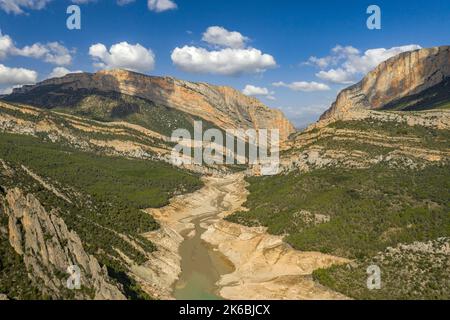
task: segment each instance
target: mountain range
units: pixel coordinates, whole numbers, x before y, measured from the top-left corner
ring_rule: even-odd
[[[247,209],[235,212],[225,219],[230,222],[251,227],[264,227],[269,233],[282,236],[296,250],[320,252],[344,258],[352,262],[313,271],[314,281],[352,298],[361,299],[449,299],[450,237],[449,193],[450,125],[450,46],[405,52],[382,63],[356,84],[340,92],[336,100],[317,122],[299,133],[281,111],[274,110],[232,88],[179,80],[168,77],[153,77],[123,70],[110,70],[93,73],[75,73],[17,89],[0,100],[0,293],[11,299],[49,298],[54,299],[153,299],[159,272],[152,267],[156,245],[142,235],[161,226],[143,209],[164,207],[172,197],[197,191],[203,186],[202,176],[245,171],[249,196],[244,205]],[[170,165],[171,132],[179,127],[192,131],[194,120],[202,120],[206,128],[231,129],[279,129],[282,142],[281,158],[282,172],[277,176],[259,177],[246,168],[177,168]],[[373,263],[384,269],[382,290],[371,291],[365,287],[366,267]],[[80,265],[84,286],[79,292],[65,289],[66,269],[67,264]]]

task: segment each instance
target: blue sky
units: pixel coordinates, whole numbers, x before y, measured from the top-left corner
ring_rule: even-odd
[[[300,1],[286,0],[122,0],[114,0],[0,0],[0,90],[7,92],[11,87],[25,83],[43,80],[51,75],[62,75],[68,70],[93,72],[102,68],[122,67],[153,75],[166,75],[188,80],[231,86],[246,93],[255,95],[270,107],[280,108],[299,128],[315,120],[332,102],[339,90],[358,80],[376,64],[400,52],[417,48],[450,44],[450,0],[423,1],[419,0],[397,1],[333,0]],[[76,1],[81,9],[81,30],[68,30],[66,26],[66,8]],[[368,5],[377,4],[381,9],[381,30],[369,30],[366,25]]]

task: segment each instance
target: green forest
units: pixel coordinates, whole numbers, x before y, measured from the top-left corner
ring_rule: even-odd
[[[99,261],[108,268],[109,274],[123,285],[129,298],[148,298],[126,274],[126,268],[115,248],[123,252],[138,264],[146,261],[145,256],[120,237],[119,233],[126,235],[137,243],[148,252],[154,250],[154,245],[139,234],[158,229],[158,224],[150,215],[141,209],[164,206],[173,195],[194,191],[202,186],[199,176],[184,171],[162,162],[111,157],[84,152],[62,145],[44,142],[34,137],[1,133],[0,138],[0,156],[15,172],[14,177],[0,175],[0,184],[3,189],[18,187],[29,193],[33,193],[47,210],[52,208],[57,209],[67,225],[79,235],[87,252],[96,256]],[[15,292],[9,292],[8,296],[20,298],[46,298],[36,292],[31,285],[27,290],[27,279],[23,277],[24,267],[20,265],[20,257],[2,249],[0,271],[0,291],[13,288]],[[72,203],[63,200],[37,182],[23,169],[22,165],[46,180],[70,199]],[[18,286],[10,286],[12,280]],[[3,226],[7,221],[2,221]]]
[[[391,168],[382,163],[368,169],[325,168],[305,173],[297,172],[271,177],[255,177],[247,178],[250,194],[245,205],[250,211],[236,213],[227,218],[231,221],[251,226],[266,226],[271,234],[285,235],[285,240],[296,249],[304,251],[318,251],[348,258],[361,263],[369,261],[379,252],[399,243],[411,243],[415,241],[425,241],[450,236],[450,168],[448,164],[428,166],[422,169],[407,169]],[[375,298],[372,293],[358,294],[359,290],[351,290],[342,288],[356,282],[349,279],[355,278],[355,270],[361,273],[362,268],[349,271],[342,266],[334,269],[316,272],[317,279],[339,291],[343,291],[356,298]],[[393,285],[387,287],[389,292],[383,292],[385,298],[407,298]],[[313,215],[329,217],[325,223],[318,223],[304,218],[303,210]],[[431,288],[427,287],[417,293],[415,297],[433,296],[437,295],[449,297],[450,292],[447,286],[446,293],[424,293]],[[337,270],[346,270],[345,281],[332,280]],[[440,274],[446,273],[445,264],[441,264]],[[399,282],[398,277],[392,276],[390,281]],[[391,272],[396,269],[390,265]],[[394,296],[395,291],[401,296]],[[345,278],[339,273],[341,279]]]

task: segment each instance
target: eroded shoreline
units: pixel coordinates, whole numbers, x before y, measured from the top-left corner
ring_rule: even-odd
[[[158,250],[152,253],[152,257],[144,267],[136,267],[133,273],[144,272],[138,268],[146,269],[143,288],[158,299],[173,299],[175,284],[189,272],[186,268],[194,268],[182,260],[191,257],[182,253],[184,241],[200,238],[210,245],[210,250],[219,251],[235,268],[209,271],[217,273],[217,281],[214,285],[214,289],[221,298],[230,299],[346,299],[346,297],[320,285],[312,280],[311,274],[315,269],[327,267],[333,264],[346,263],[346,259],[315,252],[301,252],[293,249],[283,242],[281,237],[268,234],[264,228],[250,228],[225,221],[223,218],[242,208],[248,194],[243,174],[233,174],[235,175],[203,177],[205,186],[194,193],[173,198],[168,206],[158,209],[148,209],[162,227],[158,230],[144,235],[157,245]],[[209,273],[200,269],[197,273]]]

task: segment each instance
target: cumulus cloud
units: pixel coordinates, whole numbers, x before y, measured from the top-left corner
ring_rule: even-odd
[[[50,42],[46,44],[36,43],[22,48],[16,47],[16,46],[10,36],[4,35],[0,32],[0,59],[3,59],[10,55],[11,56],[20,56],[38,59],[57,65],[67,65],[71,64],[72,60],[72,52],[68,49],[58,42]]]
[[[66,68],[62,67],[57,67],[52,70],[52,71],[48,76],[48,78],[57,78],[62,77],[68,74],[75,73],[81,73],[82,71],[80,70],[72,71]]]
[[[317,73],[316,74],[317,77],[323,80],[339,84],[351,84],[355,82],[355,74],[341,68],[337,68],[339,69],[331,69],[327,71],[321,71]]]
[[[268,91],[270,90],[264,87],[259,87],[251,85],[246,85],[244,89],[242,90],[243,94],[250,96],[262,96],[266,98],[271,100],[275,100],[274,93],[273,91]]]
[[[311,56],[307,61],[302,64],[318,67],[322,69],[326,68],[332,65],[337,65],[341,61],[347,57],[353,55],[357,55],[361,52],[359,50],[351,46],[344,46],[338,45],[332,49],[332,54],[328,56],[319,58],[315,56]]]
[[[4,59],[5,58],[12,52],[15,47],[13,42],[11,38],[7,35],[3,35],[0,30],[0,59]]]
[[[0,84],[7,85],[15,85],[32,84],[36,82],[38,75],[36,71],[31,70],[23,68],[11,68],[4,65],[0,63]]]
[[[179,68],[184,71],[196,73],[205,73],[225,75],[239,75],[245,73],[260,73],[276,66],[276,61],[270,54],[264,54],[259,50],[253,48],[245,49],[240,49],[226,48],[221,50],[209,51],[203,48],[189,46],[185,46],[181,48],[177,47],[172,51],[171,58],[174,64]]]
[[[9,14],[24,14],[28,10],[40,10],[45,8],[48,4],[54,0],[0,0],[0,9],[4,11]],[[176,9],[178,5],[172,0],[147,0],[149,10],[156,12],[161,12]],[[79,4],[84,4],[97,2],[99,0],[71,0],[72,3]],[[129,4],[135,2],[135,0],[117,0],[116,3],[121,6]]]
[[[322,58],[310,57],[306,63],[307,64],[316,66],[322,69],[330,68],[331,69],[319,71],[316,75],[320,79],[340,84],[350,84],[356,82],[358,77],[367,73],[375,68],[376,66],[394,56],[404,52],[422,48],[418,45],[412,44],[414,45],[409,45],[394,47],[388,49],[384,48],[370,49],[361,54],[359,50],[351,46],[336,46],[332,51],[332,55]]]
[[[23,14],[25,9],[38,10],[40,10],[44,8],[48,3],[52,1],[53,0],[0,0],[0,9],[1,9],[8,13],[19,14]]]
[[[49,42],[51,43],[43,44],[37,43],[30,46],[26,46],[20,49],[17,48],[14,53],[18,55],[26,57],[30,57],[43,60],[46,62],[51,63],[57,65],[67,65],[71,64],[72,60],[71,52],[65,47],[61,44],[57,42]]]
[[[172,51],[171,58],[173,63],[180,69],[187,72],[217,74],[221,75],[234,76],[246,73],[261,73],[269,69],[277,66],[274,57],[257,49],[245,46],[248,38],[236,31],[231,32],[222,27],[212,26],[207,29],[203,34],[202,40],[207,43],[216,47],[211,50],[200,47],[190,46],[177,47]]]
[[[289,83],[279,82],[273,83],[273,86],[278,87],[285,87],[290,89],[294,91],[313,92],[314,91],[325,91],[330,90],[329,86],[325,84],[312,81],[313,82],[300,81],[299,82],[295,82]]]
[[[148,0],[147,3],[149,10],[156,12],[163,12],[169,10],[173,10],[177,8],[177,4],[172,0]],[[120,6],[129,5],[127,4],[133,3],[136,1],[134,0],[116,0],[116,3]],[[82,4],[94,2],[96,2],[99,0],[72,0],[72,2],[78,4]]]
[[[220,47],[226,47],[238,49],[244,48],[246,43],[249,39],[240,33],[236,31],[229,31],[223,27],[217,26],[210,26],[203,34],[202,40],[212,45]]]
[[[161,12],[169,10],[173,10],[177,8],[177,4],[174,1],[170,0],[148,0],[148,6],[149,10],[156,12]]]
[[[98,68],[105,68],[109,69],[120,68],[133,71],[144,72],[153,70],[155,63],[155,56],[151,49],[147,49],[138,43],[134,45],[124,42],[123,42],[112,45],[108,51],[105,45],[100,43],[92,45],[89,50],[89,54],[93,59],[95,61],[94,66]]]

